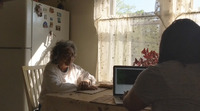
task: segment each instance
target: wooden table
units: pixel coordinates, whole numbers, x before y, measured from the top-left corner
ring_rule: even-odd
[[[87,94],[74,92],[68,93],[57,93],[47,94],[45,102],[42,106],[42,111],[127,111],[127,109],[121,105],[116,105],[113,100],[112,92],[113,91],[109,89],[95,94]]]

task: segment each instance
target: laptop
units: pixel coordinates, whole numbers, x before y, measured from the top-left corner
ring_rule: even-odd
[[[113,66],[113,96],[115,104],[123,104],[123,100],[122,100],[123,98],[122,97],[125,91],[129,91],[132,87],[137,77],[143,70],[147,68],[148,67],[132,66]]]

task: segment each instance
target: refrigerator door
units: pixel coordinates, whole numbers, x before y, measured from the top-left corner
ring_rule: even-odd
[[[33,13],[32,32],[32,55],[31,62],[28,64],[33,65],[45,64],[49,61],[50,51],[53,46],[54,46],[57,41],[62,40],[68,40],[69,38],[69,12],[56,8],[40,3],[36,2],[33,2]]]

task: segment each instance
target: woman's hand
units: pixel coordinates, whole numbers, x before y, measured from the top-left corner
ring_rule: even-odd
[[[97,88],[97,86],[91,85],[91,82],[87,81],[81,81],[78,86],[78,89],[81,90],[96,90]]]
[[[122,97],[123,97],[123,100],[124,98],[127,94],[129,91],[125,91]]]
[[[99,87],[92,85],[90,85],[88,88],[88,90],[95,90]]]

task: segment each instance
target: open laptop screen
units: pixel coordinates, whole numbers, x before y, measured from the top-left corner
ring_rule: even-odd
[[[131,89],[137,77],[140,73],[141,72],[145,69],[146,69],[146,67],[128,66],[114,66],[113,69],[113,95],[123,95],[125,90],[126,91],[127,91]]]

